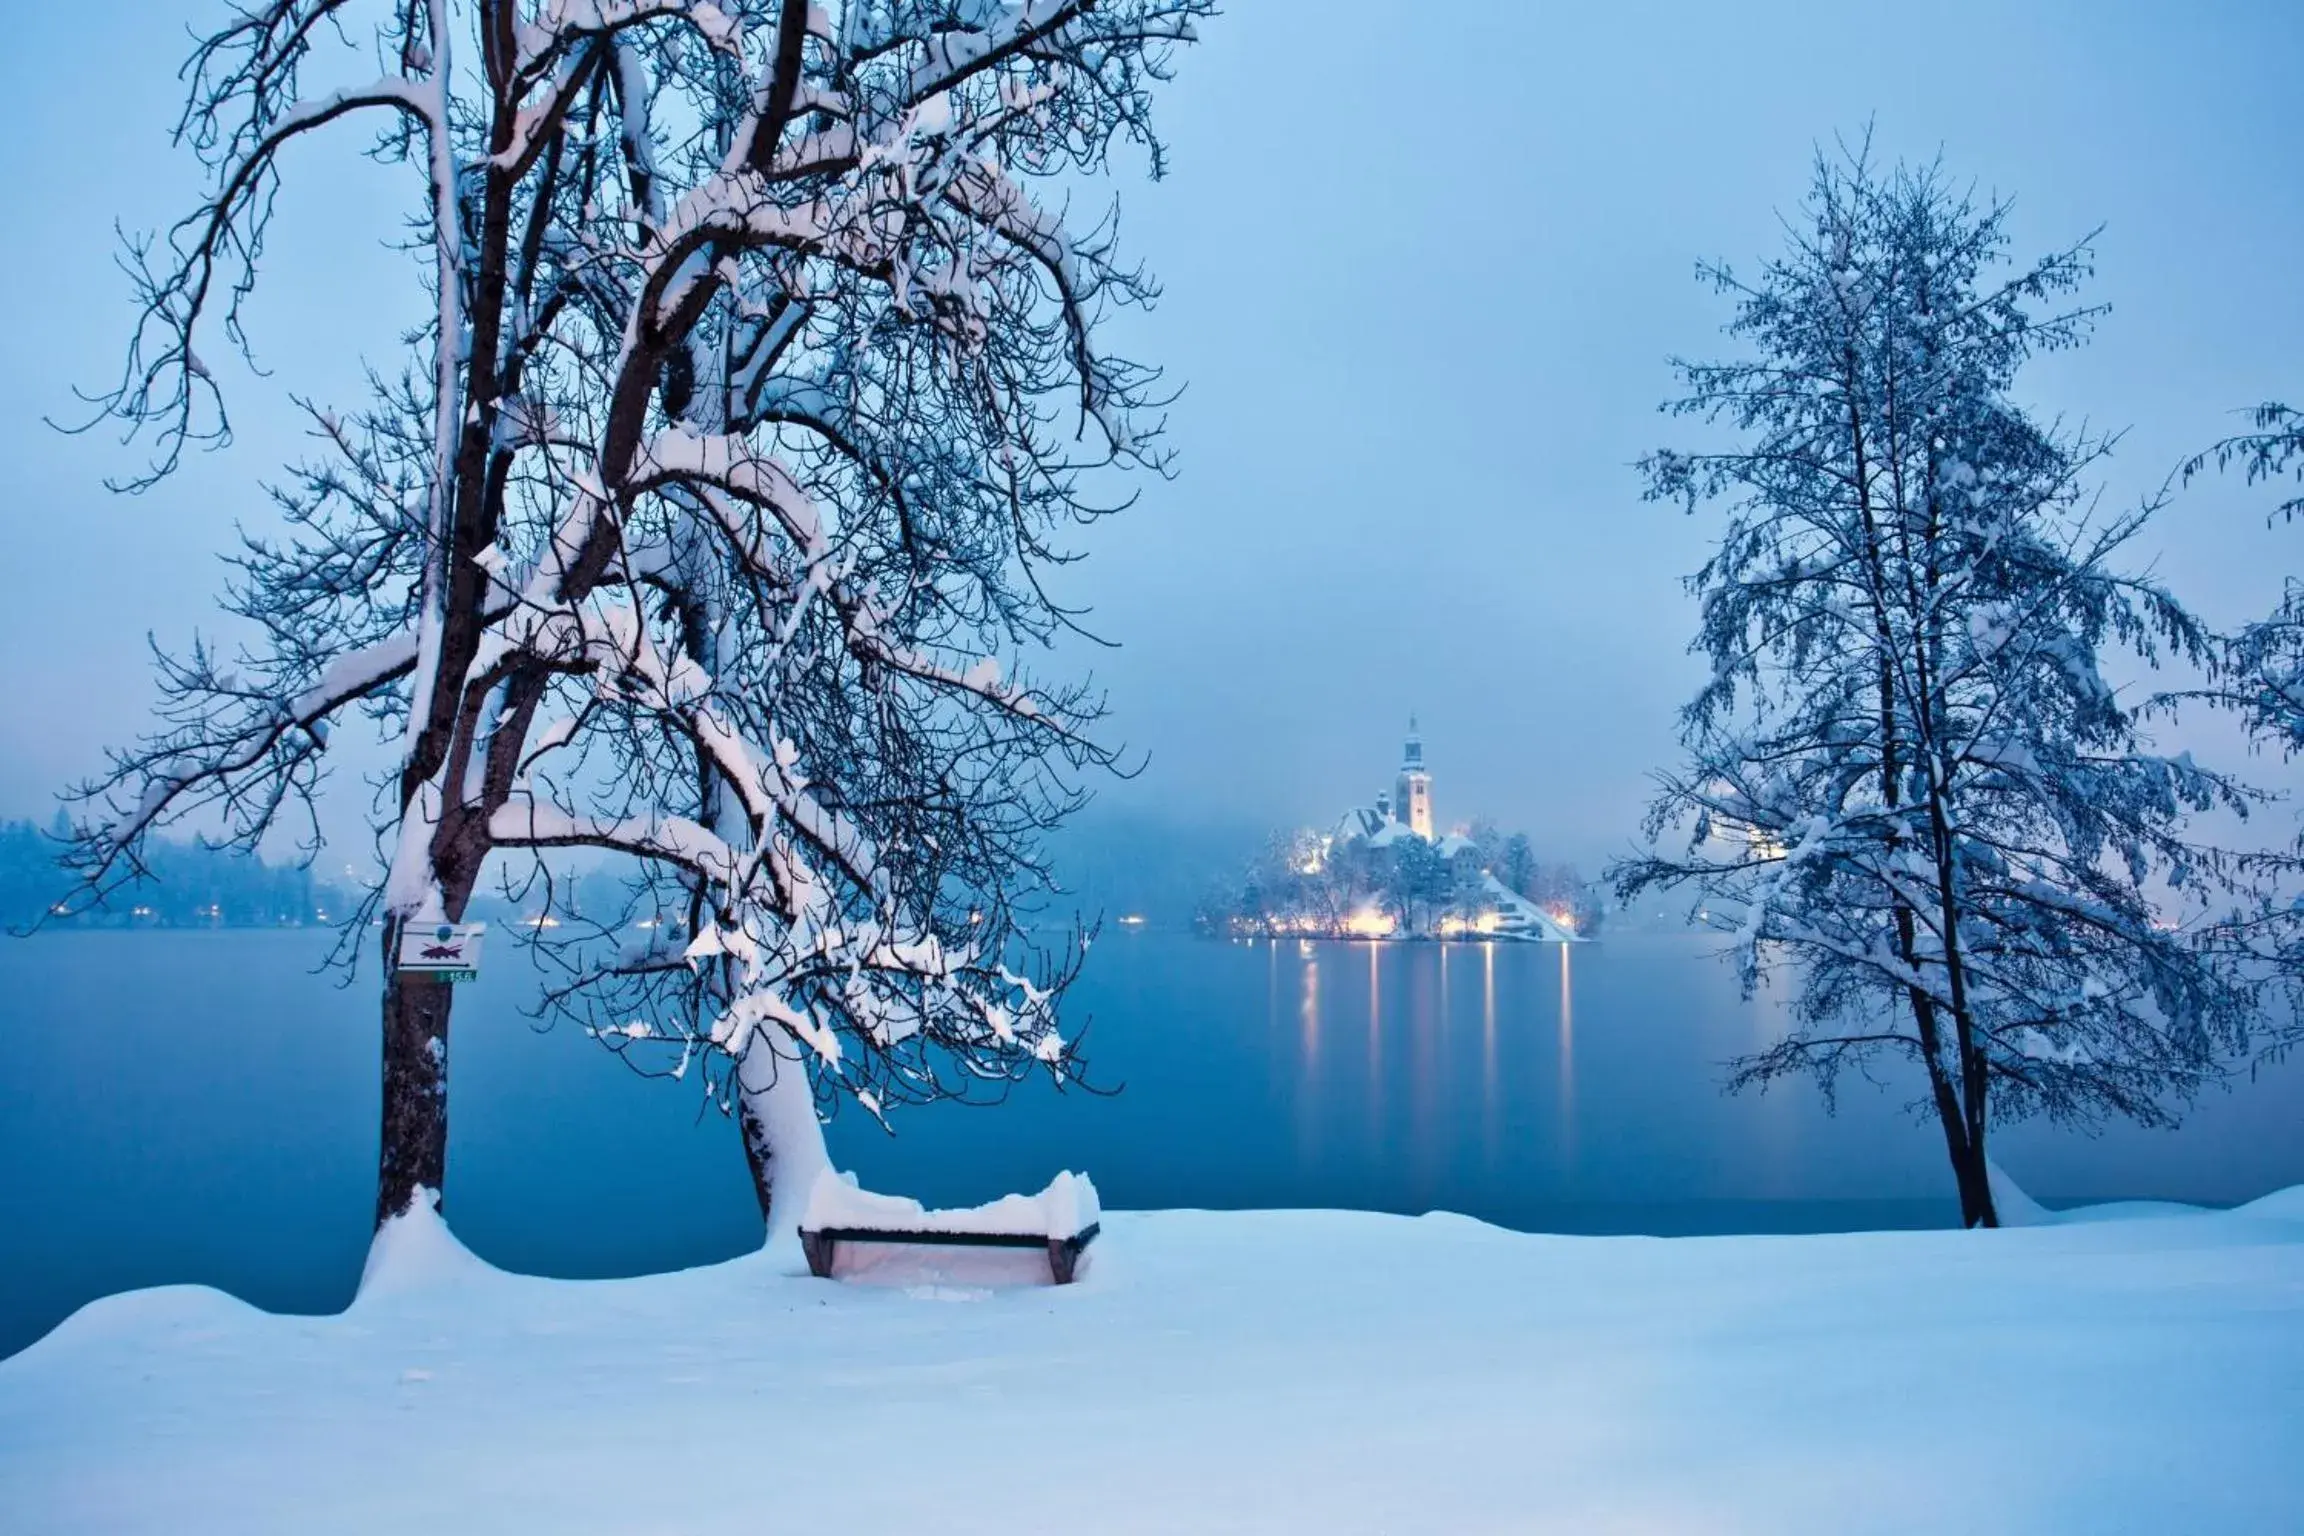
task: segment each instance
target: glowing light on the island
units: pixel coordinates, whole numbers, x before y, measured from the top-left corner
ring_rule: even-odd
[[[1118,920],[1122,925],[1131,927],[1144,926],[1146,919],[1140,914],[1127,914],[1122,916]]]
[[[1555,908],[1549,914],[1554,922],[1565,931],[1574,932],[1576,925],[1573,913],[1563,908]]]
[[[1501,930],[1504,916],[1492,908],[1469,918],[1451,915],[1440,919],[1437,930],[1440,937],[1453,937],[1469,935],[1492,935]]]
[[[1395,931],[1397,924],[1392,915],[1375,908],[1364,908],[1347,918],[1344,925],[1346,933],[1355,938],[1377,938],[1388,937]]]

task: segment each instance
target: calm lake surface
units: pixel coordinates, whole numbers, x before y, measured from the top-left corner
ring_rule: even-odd
[[[1405,1212],[1447,1208],[1529,1231],[1668,1234],[1946,1225],[1955,1218],[1939,1140],[1907,1113],[1908,1086],[1847,1084],[1835,1118],[1805,1086],[1728,1098],[1719,1064],[1771,1037],[1781,1012],[1767,996],[1746,1004],[1703,938],[1624,936],[1572,948],[1509,945],[1227,944],[1126,929],[1099,941],[1074,1002],[1100,1096],[1031,1086],[995,1109],[941,1106],[902,1115],[893,1138],[853,1111],[829,1128],[834,1157],[873,1187],[956,1204],[1039,1186],[1060,1167],[1090,1171],[1111,1207],[1343,1206]],[[313,932],[110,932],[0,941],[0,1015],[9,1061],[0,1094],[0,1354],[20,1348],[88,1299],[129,1287],[194,1280],[278,1310],[330,1311],[349,1299],[366,1246],[377,1109],[373,971],[348,990],[314,971],[327,937]],[[756,1214],[733,1129],[688,1086],[641,1080],[583,1036],[530,1028],[526,958],[508,951],[460,998],[455,1028],[449,1211],[459,1233],[482,1255],[512,1269],[576,1277],[636,1273],[725,1258],[757,1241]],[[2176,1134],[2115,1129],[2095,1138],[2026,1125],[2001,1136],[1997,1158],[2028,1189],[2056,1200],[2147,1197],[2230,1203],[2304,1180],[2304,1072],[2292,1063],[2203,1102]]]

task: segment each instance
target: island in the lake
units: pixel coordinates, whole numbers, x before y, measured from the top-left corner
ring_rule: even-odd
[[[1366,939],[1488,939],[1576,943],[1597,933],[1604,909],[1599,896],[1570,866],[1542,864],[1526,834],[1503,834],[1491,821],[1473,820],[1442,835],[1434,818],[1433,782],[1413,715],[1395,782],[1369,805],[1350,808],[1326,831],[1305,827],[1273,833],[1237,885],[1205,901],[1198,916],[1201,931],[1219,936]]]

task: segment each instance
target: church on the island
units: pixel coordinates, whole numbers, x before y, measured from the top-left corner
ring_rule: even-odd
[[[1379,792],[1373,807],[1358,807],[1346,812],[1334,829],[1331,839],[1338,843],[1364,837],[1373,846],[1386,846],[1401,836],[1414,835],[1428,842],[1436,842],[1432,808],[1431,777],[1424,764],[1423,747],[1415,718],[1412,714],[1401,767],[1392,792]],[[1445,846],[1447,842],[1464,843],[1461,838],[1439,839],[1444,856],[1455,851]]]
[[[1354,807],[1339,819],[1326,841],[1331,849],[1359,840],[1376,849],[1412,836],[1430,844],[1443,859],[1452,861],[1473,856],[1476,845],[1462,833],[1436,834],[1430,774],[1416,720],[1412,714],[1397,777],[1390,793],[1379,792],[1372,807]],[[1553,916],[1502,883],[1491,870],[1465,870],[1483,908],[1466,923],[1481,935],[1558,942],[1575,942],[1578,936]]]

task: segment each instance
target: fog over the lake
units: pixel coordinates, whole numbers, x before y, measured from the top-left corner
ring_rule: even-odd
[[[2304,387],[2304,144],[2295,89],[2304,11],[2290,4],[2095,5],[1394,6],[1235,0],[1159,102],[1172,177],[1155,186],[1129,161],[1114,181],[1126,244],[1166,285],[1156,313],[1122,318],[1117,336],[1185,388],[1169,417],[1178,475],[1081,539],[1089,558],[1055,579],[1119,650],[1070,657],[1110,688],[1113,737],[1149,760],[1111,802],[1191,821],[1324,821],[1388,783],[1409,713],[1420,717],[1443,823],[1482,813],[1532,832],[1549,855],[1595,863],[1626,845],[1696,673],[1681,577],[1700,563],[1709,525],[1641,501],[1635,458],[1694,429],[1658,416],[1674,355],[1718,354],[1726,302],[1693,280],[1699,258],[1753,266],[1778,248],[1816,145],[1871,130],[1880,159],[1934,157],[1984,192],[2013,195],[2020,258],[2101,230],[2090,298],[2111,305],[2093,346],[2034,364],[2024,390],[2042,411],[2128,429],[2104,492],[2115,503],[2152,493],[2186,456],[2238,426],[2235,409]],[[0,107],[17,211],[0,257],[0,444],[13,473],[5,512],[9,602],[0,605],[0,814],[46,818],[52,793],[143,727],[151,695],[145,635],[176,644],[207,625],[235,524],[267,526],[261,482],[302,444],[290,392],[347,404],[425,304],[382,191],[407,168],[363,166],[328,148],[296,155],[249,325],[267,380],[212,355],[239,437],[140,499],[110,497],[99,482],[142,463],[104,432],[65,438],[41,423],[112,379],[131,314],[113,229],[155,227],[190,205],[195,167],[166,143],[186,36],[175,5],[142,3],[14,16]],[[2184,488],[2140,551],[2215,624],[2268,611],[2304,532],[2264,524],[2273,495],[2230,479]],[[347,782],[335,828],[349,831],[366,796]],[[374,231],[360,261],[340,259],[346,226]]]

